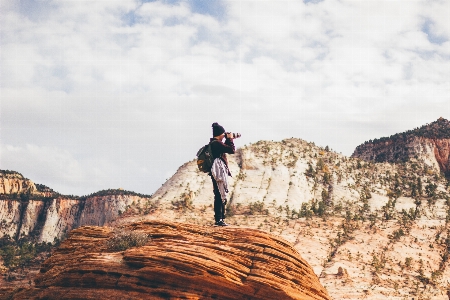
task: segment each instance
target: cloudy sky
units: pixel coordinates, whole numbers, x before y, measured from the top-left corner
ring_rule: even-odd
[[[131,0],[86,1],[74,0],[0,0],[1,51],[0,87],[0,168],[18,171],[35,182],[44,184],[64,194],[84,195],[103,189],[119,187],[150,195],[185,162],[193,159],[198,148],[209,141],[212,122],[219,122],[226,130],[242,133],[242,138],[236,141],[237,147],[263,140],[280,140],[294,136],[351,156],[355,147],[364,141],[415,128],[443,117],[450,120],[450,1],[360,0],[257,0],[167,0],[153,1]]]

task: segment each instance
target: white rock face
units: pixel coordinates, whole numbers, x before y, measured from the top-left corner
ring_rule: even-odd
[[[412,208],[413,210],[416,206],[413,199],[408,197],[399,197],[396,201],[396,209],[400,211],[404,208],[407,212],[408,211]]]
[[[379,179],[397,173],[395,165],[386,163],[377,165],[377,169],[371,171],[374,178],[370,178],[367,169],[357,169],[357,159],[351,159],[333,152],[327,152],[322,149],[304,141],[296,139],[290,139],[280,142],[260,142],[238,150],[236,154],[228,156],[229,166],[233,177],[229,177],[229,200],[234,205],[246,206],[256,202],[263,202],[266,208],[288,207],[298,211],[304,203],[314,199],[320,201],[324,190],[330,193],[329,200],[336,204],[355,203],[359,201],[362,187],[367,185],[371,192],[371,197],[368,202],[372,211],[379,209],[388,203],[387,186]],[[192,193],[192,203],[197,207],[213,205],[213,190],[211,180],[209,176],[198,171],[195,160],[182,165],[178,170],[161,188],[156,191],[152,198],[160,201],[161,205],[167,209],[173,208],[172,202],[179,201],[183,195]],[[324,171],[314,178],[304,175],[310,164],[315,170],[319,161],[326,161]],[[409,208],[414,200],[405,196],[398,204],[397,210]],[[324,172],[328,173],[330,177],[329,183],[324,183],[321,177]]]
[[[372,212],[373,211],[378,210],[382,208],[385,204],[386,205],[389,199],[388,197],[383,195],[377,194],[372,194],[372,198],[370,199],[369,200],[369,204]],[[401,210],[400,207],[397,206],[395,207]],[[410,199],[409,197],[408,199]]]
[[[30,200],[26,208],[26,210],[22,218],[22,223],[20,229],[20,236],[24,236],[28,235],[33,232],[34,229],[36,228],[38,224],[38,220],[37,216],[43,215],[42,214],[45,206],[45,202],[41,201],[38,201]]]
[[[113,195],[108,197],[92,197],[87,199],[82,210],[78,223],[79,226],[86,225],[91,225],[102,226],[107,223],[113,221],[121,212],[125,211],[126,207],[130,205],[134,202],[136,205],[142,199],[136,196],[120,195]]]
[[[398,164],[380,163],[374,164],[327,151],[310,143],[296,139],[289,139],[281,142],[261,142],[239,149],[235,155],[227,155],[233,177],[229,177],[229,189],[228,200],[232,206],[245,209],[252,204],[263,204],[265,209],[272,211],[289,210],[299,212],[304,204],[311,205],[312,202],[327,201],[341,207],[343,214],[347,210],[357,211],[364,206],[362,198],[367,197],[367,208],[373,213],[392,209],[398,212],[416,210],[416,201],[408,188],[417,177],[411,172],[418,173],[409,167]],[[195,209],[204,209],[213,205],[213,190],[210,176],[198,171],[195,160],[184,164],[151,198],[160,203],[160,208],[168,215],[176,208],[176,203],[183,200],[187,194]],[[440,199],[432,206],[427,206],[428,200],[422,201],[420,218],[430,219],[437,218],[445,220],[446,209],[444,200]],[[422,195],[426,200],[425,185],[435,180],[436,172],[422,169]],[[402,184],[402,192],[398,197],[393,196],[396,180]],[[443,181],[436,182],[439,193],[447,193]],[[428,153],[430,144],[415,145]],[[305,175],[311,166],[315,174],[311,176]],[[394,200],[394,207],[388,209],[389,199]],[[326,173],[329,178],[327,183],[324,178]],[[430,157],[430,167],[432,162]]]
[[[95,225],[102,226],[114,220],[130,205],[134,203],[138,204],[148,199],[136,196],[124,195],[111,195],[107,196],[96,196],[81,200],[75,199],[57,198],[44,200],[31,200],[27,202],[21,202],[17,200],[0,200],[0,237],[8,235],[13,238],[27,236],[31,234],[35,236],[38,242],[53,242],[55,238],[60,239],[73,229],[85,225]]]
[[[44,242],[53,242],[55,238],[59,238],[77,226],[77,218],[79,207],[80,201],[76,200],[58,199],[53,199],[50,203],[46,212],[45,220],[43,226],[40,236],[39,241]]]
[[[17,234],[18,226],[20,222],[20,202],[11,200],[0,200],[0,237],[7,236],[13,237]]]
[[[434,153],[435,149],[435,144],[430,140],[424,140],[422,141],[418,138],[410,142],[410,147],[415,147],[417,152],[419,155],[423,160],[423,162],[432,168],[437,172],[440,172],[440,169],[439,164],[436,158]]]

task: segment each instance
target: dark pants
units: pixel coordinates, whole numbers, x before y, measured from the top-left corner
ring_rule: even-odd
[[[215,220],[216,222],[222,219],[225,219],[225,206],[222,201],[219,189],[216,181],[212,175],[211,177],[213,185],[214,197],[214,204]]]

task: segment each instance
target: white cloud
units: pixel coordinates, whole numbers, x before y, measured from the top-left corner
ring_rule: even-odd
[[[288,1],[225,1],[221,13],[199,14],[194,2],[180,1],[172,4],[160,1],[147,2],[131,1],[94,1],[89,5],[75,1],[46,1],[30,3],[33,10],[14,1],[1,1],[1,121],[2,146],[13,145],[28,160],[7,165],[38,181],[47,168],[56,187],[67,194],[119,186],[150,194],[165,180],[168,174],[193,157],[198,148],[209,138],[211,122],[217,121],[230,130],[243,132],[238,145],[263,139],[280,139],[293,136],[310,140],[348,154],[361,142],[433,121],[441,116],[449,118],[450,41],[449,6],[446,1],[385,1],[326,0],[318,2]],[[48,162],[37,165],[30,162],[40,155]],[[66,175],[59,173],[62,164],[71,168]],[[0,157],[4,169],[5,156],[8,151]],[[94,175],[95,180],[84,180]]]
[[[42,147],[30,144],[26,144],[24,147],[20,147],[9,145],[1,146],[1,162],[2,168],[21,171],[33,180],[40,180],[40,183],[56,185],[62,188],[65,184],[74,185],[80,182],[86,182],[85,178],[87,174],[83,170],[79,163],[68,150],[64,150],[53,147]]]

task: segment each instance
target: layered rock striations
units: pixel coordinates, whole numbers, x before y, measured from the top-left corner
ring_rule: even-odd
[[[356,148],[352,156],[363,159],[367,161],[396,163],[408,161],[412,159],[419,159],[429,166],[436,170],[444,173],[447,177],[450,176],[450,122],[445,119],[441,118],[436,121],[416,129],[388,137],[372,140],[364,143]]]
[[[147,234],[150,238],[144,246],[131,248],[121,252],[110,250],[109,241],[114,238],[114,232],[105,227],[82,227],[71,232],[70,238],[65,241],[42,266],[40,273],[35,280],[35,287],[19,291],[8,296],[14,299],[79,299],[82,294],[82,299],[306,299],[331,299],[309,265],[289,243],[280,238],[257,230],[234,228],[205,227],[187,224],[159,222],[139,222],[127,225],[122,230]]]
[[[35,237],[37,242],[52,242],[56,239],[59,239],[68,234],[73,229],[85,225],[96,225],[101,226],[117,218],[121,212],[126,210],[126,207],[138,202],[147,200],[139,196],[127,195],[105,195],[107,196],[91,197],[84,199],[73,199],[61,197],[44,200],[31,200],[27,202],[22,202],[14,200],[0,200],[0,237],[7,235],[16,239],[25,236]]]
[[[0,194],[28,193],[27,192],[33,193],[37,191],[35,184],[31,181],[23,177],[23,175],[19,173],[12,171],[4,170],[0,170]]]

